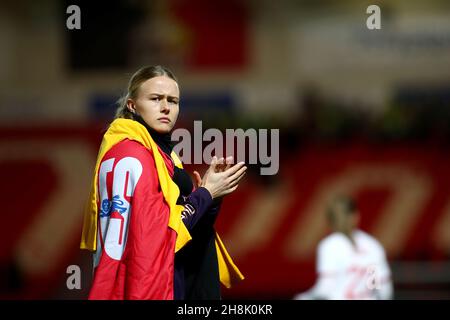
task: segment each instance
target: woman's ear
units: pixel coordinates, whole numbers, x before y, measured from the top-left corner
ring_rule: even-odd
[[[126,104],[127,108],[131,113],[136,114],[136,106],[133,100],[131,99],[127,99],[127,103]]]

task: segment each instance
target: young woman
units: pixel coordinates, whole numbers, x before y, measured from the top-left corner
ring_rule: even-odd
[[[176,78],[168,69],[160,66],[141,67],[130,79],[127,95],[121,100],[116,116],[105,134],[99,151],[88,204],[85,212],[81,248],[94,251],[94,276],[89,299],[220,299],[220,281],[229,288],[232,283],[243,279],[242,275],[234,264],[214,229],[214,222],[217,216],[222,198],[236,189],[246,170],[243,162],[231,166],[232,159],[214,158],[202,179],[196,171],[194,174],[198,187],[194,188],[191,179],[182,167],[181,162],[172,150],[170,135],[178,116],[180,95]]]

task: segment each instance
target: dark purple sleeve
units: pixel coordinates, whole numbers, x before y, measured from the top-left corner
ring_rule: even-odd
[[[192,230],[196,224],[205,214],[212,215],[217,215],[220,208],[220,201],[213,201],[213,200],[208,190],[202,187],[199,187],[188,196],[184,198],[184,202],[180,204],[184,206],[182,214],[182,219],[188,230]]]
[[[213,200],[211,205],[207,213],[209,215],[217,215],[220,210],[222,202],[222,198],[218,199],[215,199]]]

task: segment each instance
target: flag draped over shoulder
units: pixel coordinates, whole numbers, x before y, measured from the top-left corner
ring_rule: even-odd
[[[153,152],[158,178],[165,201],[168,204],[170,212],[168,226],[176,232],[177,236],[174,250],[177,252],[182,248],[191,240],[191,236],[183,222],[181,216],[184,207],[176,204],[178,198],[180,193],[178,186],[174,183],[170,175],[163,158],[155,142],[145,127],[136,121],[129,119],[117,119],[112,122],[104,136],[101,144],[96,163],[88,201],[84,211],[84,220],[80,248],[95,251],[97,248],[98,224],[98,197],[97,182],[100,163],[107,152],[116,144],[126,139],[137,141],[145,147]],[[216,234],[216,248],[218,260],[220,279],[223,285],[229,288],[235,283],[245,278],[233,262],[217,233]],[[176,166],[182,167],[181,162],[173,151],[171,156]]]

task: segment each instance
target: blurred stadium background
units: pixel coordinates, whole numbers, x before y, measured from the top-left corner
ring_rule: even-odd
[[[385,247],[392,268],[396,299],[449,299],[450,292],[450,2],[442,0],[416,1],[314,1],[310,0],[274,1],[267,0],[227,1],[192,0],[99,2],[85,1],[5,1],[0,4],[0,191],[2,198],[0,257],[0,299],[82,299],[86,297],[91,277],[90,254],[79,250],[83,206],[102,133],[114,113],[114,102],[123,92],[130,75],[141,65],[162,64],[170,67],[180,79],[182,97],[179,127],[191,128],[194,120],[204,120],[203,128],[280,128],[280,172],[274,176],[260,176],[256,165],[239,190],[225,202],[217,227],[247,280],[224,293],[224,298],[245,298],[290,299],[296,293],[308,289],[315,281],[315,251],[317,243],[327,232],[323,211],[327,199],[336,192],[345,192],[356,196],[362,216],[362,228],[377,237]],[[66,267],[73,264],[80,265],[82,272],[82,290],[67,290],[66,285]],[[366,9],[371,3],[381,6],[382,30],[371,31],[366,28]],[[81,9],[81,30],[68,30],[66,8],[77,3]]]

